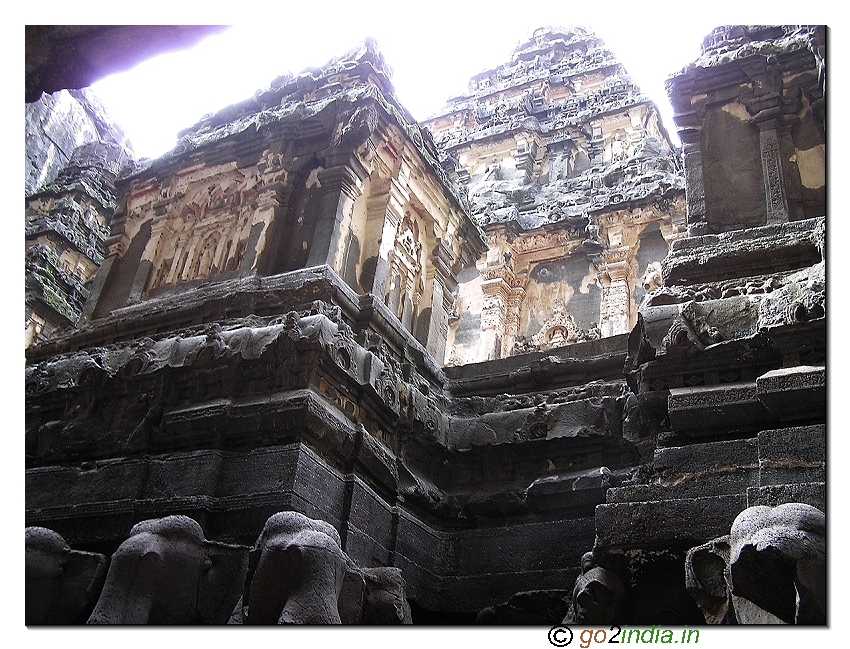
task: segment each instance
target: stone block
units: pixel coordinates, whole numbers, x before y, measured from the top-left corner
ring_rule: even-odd
[[[294,486],[296,471],[299,459],[300,445],[291,444],[285,446],[255,449],[245,453],[228,453],[222,465],[217,486],[216,495],[221,498],[230,498],[260,493],[291,491]]]
[[[87,462],[79,467],[47,467],[27,469],[25,482],[26,506],[28,510],[32,510],[50,507],[60,507],[82,506],[106,502],[135,501],[138,493],[145,480],[146,462],[142,460],[117,459],[94,462]]]
[[[826,512],[826,482],[809,482],[805,483],[773,485],[747,489],[747,500],[748,506],[763,505],[774,507],[782,504],[796,502],[807,504]]]
[[[596,506],[596,546],[603,549],[620,548],[669,546],[691,547],[727,533],[736,516],[747,506],[747,497],[743,494],[645,502],[612,503]]]
[[[822,418],[826,410],[826,368],[821,366],[799,366],[769,371],[756,378],[757,397],[774,416],[784,421],[818,418]]]
[[[778,485],[788,483],[815,482],[824,482],[826,478],[826,442],[825,425],[818,425],[761,431],[758,436],[760,473],[759,486]]]
[[[705,437],[719,432],[751,430],[771,423],[773,419],[768,411],[758,399],[755,383],[740,382],[720,385],[677,388],[671,389],[668,401],[670,420],[674,431],[696,437]]]
[[[456,571],[458,575],[469,575],[510,572],[544,571],[564,566],[579,565],[582,554],[593,546],[594,536],[593,518],[583,518],[521,524],[492,528],[479,528],[458,532],[451,541],[456,559]]]
[[[749,486],[758,486],[758,446],[756,438],[701,443],[682,447],[663,448],[655,451],[654,466],[664,490],[664,498],[688,498],[726,494],[742,494]]]
[[[539,511],[544,511],[567,508],[584,508],[605,502],[605,495],[611,474],[605,467],[563,475],[550,476],[535,480],[526,491],[528,500],[533,508]]]
[[[214,496],[223,454],[216,451],[198,451],[167,457],[150,459],[149,471],[143,494],[143,499],[167,499],[197,496]]]

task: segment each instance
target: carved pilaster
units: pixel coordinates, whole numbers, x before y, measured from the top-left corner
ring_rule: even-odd
[[[681,129],[679,134],[682,141],[685,176],[685,189],[687,205],[687,213],[688,233],[692,236],[706,233],[708,228],[706,217],[706,203],[701,145],[701,130],[693,129]]]
[[[488,350],[488,360],[505,357],[512,352],[518,334],[520,310],[525,293],[527,278],[516,276],[511,268],[506,264],[485,269],[483,276],[482,289],[484,296],[484,306],[482,311],[481,324],[484,349]]]
[[[339,272],[344,226],[353,206],[353,202],[362,192],[362,182],[366,174],[358,162],[356,165],[342,165],[321,170],[317,175],[321,189],[319,213],[306,264],[308,266],[327,264]]]
[[[365,269],[361,282],[364,291],[371,293],[383,300],[388,289],[390,269],[393,259],[393,253],[399,226],[403,217],[403,206],[409,199],[409,195],[395,179],[374,179],[372,183],[372,188],[367,203],[366,239],[363,243],[365,253],[364,258],[370,265]],[[374,263],[374,271],[370,264]]]
[[[446,343],[448,336],[449,314],[454,312],[454,299],[453,292],[457,284],[457,279],[451,269],[454,259],[453,252],[445,246],[442,240],[438,240],[430,259],[431,263],[426,281],[432,286],[431,311],[426,347],[430,353],[442,363],[445,357]]]
[[[633,253],[630,247],[621,247],[607,250],[602,253],[603,287],[600,318],[600,332],[602,337],[607,337],[629,332],[632,325],[630,280],[632,276],[632,267]]]
[[[789,218],[788,203],[785,188],[783,168],[780,152],[780,148],[775,118],[758,122],[759,131],[760,151],[763,173],[766,201],[766,224],[787,222]]]

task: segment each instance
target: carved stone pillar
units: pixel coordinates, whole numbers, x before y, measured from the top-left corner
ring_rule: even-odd
[[[631,301],[631,293],[632,259],[633,255],[629,247],[621,247],[607,250],[602,253],[603,276],[603,290],[601,303],[600,326],[600,333],[603,338],[629,332],[632,326]]]
[[[253,219],[254,223],[260,222],[272,224],[278,219],[283,219],[287,213],[294,188],[290,185],[276,182],[264,186],[258,193],[256,210]],[[266,251],[267,255],[263,255],[263,248],[269,244],[267,236],[265,245],[257,250],[257,258],[267,257],[270,251]],[[269,264],[268,260],[264,263]],[[243,258],[243,266],[245,261]]]
[[[484,295],[484,306],[481,319],[482,335],[482,348],[486,351],[488,360],[509,356],[513,349],[518,334],[519,314],[525,291],[525,279],[517,277],[508,265],[501,265],[484,270],[482,289]]]
[[[695,236],[706,233],[708,229],[706,218],[706,203],[701,145],[701,130],[688,128],[679,130],[679,136],[682,141],[686,191],[688,235]]]
[[[409,198],[408,192],[394,179],[377,179],[372,182],[372,188],[367,203],[366,239],[364,243],[364,260],[367,262],[374,257],[374,270],[370,267],[364,269],[361,285],[364,291],[384,300],[388,289],[390,269],[392,264],[394,248],[399,226],[403,216],[403,208]]]
[[[354,200],[362,194],[362,181],[365,177],[365,170],[358,164],[358,170],[348,165],[337,166],[324,169],[317,174],[321,189],[319,213],[308,255],[306,266],[313,266],[326,264],[338,272],[342,271],[340,267],[344,240],[344,228],[353,208]]]
[[[426,344],[426,349],[442,364],[445,358],[450,313],[454,312],[454,297],[453,293],[457,285],[457,280],[451,269],[455,254],[439,240],[431,256],[431,268],[427,278],[431,283],[432,288],[431,305],[431,314]]]
[[[781,109],[775,107],[761,111],[751,119],[759,129],[760,153],[763,173],[766,202],[766,224],[782,223],[789,221],[789,210],[785,187],[783,166],[780,151],[779,137],[777,127],[777,119]]]

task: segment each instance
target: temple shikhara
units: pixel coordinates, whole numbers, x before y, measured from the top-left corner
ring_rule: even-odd
[[[666,82],[676,124],[668,125],[605,43],[588,28],[541,28],[424,122],[417,122],[395,97],[389,66],[373,39],[319,67],[273,80],[267,88],[184,129],[174,149],[156,160],[136,160],[125,136],[79,79],[48,73],[51,53],[81,51],[90,43],[154,43],[148,27],[27,27],[26,320],[26,624],[593,624],[597,625],[826,624],[825,477],[826,417],[826,30],[825,26],[720,26],[704,38],[701,56]]]

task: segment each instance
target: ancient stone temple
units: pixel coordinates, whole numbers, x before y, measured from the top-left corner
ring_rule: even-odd
[[[598,37],[582,29],[539,29],[506,63],[472,78],[469,96],[451,99],[442,114],[420,126],[396,100],[386,63],[373,42],[296,77],[281,77],[251,99],[206,117],[183,133],[175,150],[118,177],[100,265],[74,329],[27,348],[26,382],[27,623],[420,623],[625,624],[786,623],[825,624],[825,28],[738,26],[719,28],[705,39],[702,56],[668,81],[683,150],[673,147],[656,112]]]
[[[452,354],[448,364],[459,365],[627,333],[637,321],[637,308],[647,288],[654,288],[660,277],[660,263],[684,226],[684,181],[678,158],[660,121],[657,107],[636,87],[620,63],[597,36],[579,27],[569,30],[538,29],[529,41],[516,48],[510,62],[478,74],[470,82],[470,95],[450,99],[442,113],[424,123],[434,135],[452,179],[469,193],[471,211],[488,236],[488,253],[460,276],[456,317],[451,330]]]

